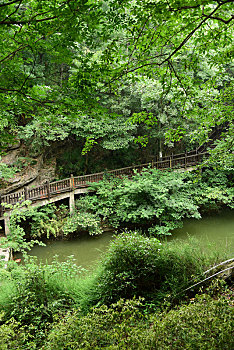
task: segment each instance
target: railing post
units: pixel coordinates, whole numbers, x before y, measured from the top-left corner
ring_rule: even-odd
[[[185,170],[187,167],[187,150],[185,153]]]
[[[24,189],[24,196],[25,202],[28,198],[28,193],[27,186],[25,186]]]
[[[172,168],[172,159],[170,155],[170,168]]]
[[[47,194],[49,201],[50,199],[50,183],[48,179],[46,183],[47,190]]]
[[[74,181],[74,177],[72,173],[71,175],[70,180],[70,188],[72,191],[75,187]]]

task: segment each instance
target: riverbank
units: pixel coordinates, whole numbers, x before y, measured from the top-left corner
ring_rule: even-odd
[[[226,209],[218,213],[207,215],[200,220],[188,219],[184,221],[183,228],[177,229],[173,231],[171,236],[166,236],[168,241],[178,239],[186,242],[190,237],[194,237],[196,239],[205,247],[209,248],[212,246],[217,250],[226,254],[231,257],[233,256],[234,248],[234,210]],[[47,241],[46,246],[42,247],[36,245],[30,250],[29,255],[37,257],[40,262],[46,263],[51,263],[53,259],[53,256],[57,256],[59,262],[65,261],[67,257],[72,255],[76,264],[88,269],[99,260],[101,255],[107,250],[110,243],[114,236],[114,231],[110,231],[98,236],[90,236],[88,233],[79,237],[73,237],[65,240]],[[17,253],[16,258],[22,258],[22,255],[18,254]]]

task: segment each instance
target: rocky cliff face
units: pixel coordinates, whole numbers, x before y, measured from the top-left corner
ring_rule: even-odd
[[[2,156],[2,162],[9,165],[14,165],[18,170],[13,178],[10,179],[1,183],[0,194],[3,195],[11,192],[16,191],[25,186],[37,186],[43,184],[47,181],[53,181],[56,177],[56,157],[54,156],[46,157],[46,153],[40,155],[36,157],[32,157],[28,156],[28,151],[24,144],[18,144],[8,148],[5,155]]]

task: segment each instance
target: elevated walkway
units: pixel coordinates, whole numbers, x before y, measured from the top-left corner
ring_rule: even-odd
[[[208,152],[199,152],[196,150],[194,151],[164,157],[148,163],[113,170],[104,172],[80,176],[73,176],[62,180],[44,184],[40,186],[33,188],[24,187],[21,191],[14,192],[0,197],[0,220],[4,220],[5,232],[6,236],[8,233],[8,222],[11,214],[11,210],[8,205],[12,206],[18,203],[22,203],[27,200],[31,201],[33,206],[42,206],[68,198],[71,213],[75,203],[75,195],[85,193],[89,191],[88,187],[90,183],[101,181],[107,175],[115,177],[126,177],[131,178],[136,173],[140,173],[143,169],[150,168],[156,168],[161,170],[170,169],[181,171],[192,169],[198,164],[200,164],[208,154]]]

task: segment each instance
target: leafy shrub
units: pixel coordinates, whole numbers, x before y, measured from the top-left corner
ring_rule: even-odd
[[[182,226],[182,220],[187,217],[200,218],[198,207],[191,197],[191,188],[193,185],[191,181],[184,181],[186,175],[181,173],[166,171],[163,172],[156,169],[147,169],[139,174],[136,173],[131,179],[107,179],[102,182],[90,185],[90,189],[96,191],[96,195],[88,196],[88,198],[82,198],[76,202],[78,209],[85,209],[99,215],[104,221],[115,227],[119,227],[120,225],[135,224],[145,225],[150,227],[151,233],[161,235],[170,234],[170,230]]]
[[[99,308],[95,308],[87,316],[82,317],[77,313],[69,315],[53,328],[44,347],[45,350],[98,349],[116,349],[137,350],[142,349],[179,350],[183,349],[196,350],[228,350],[233,348],[232,327],[233,311],[229,300],[224,297],[220,296],[215,300],[206,294],[195,298],[187,305],[179,306],[169,311],[158,312],[151,315],[143,315],[144,300],[140,299],[134,299],[125,301],[121,300],[109,307],[103,305]]]
[[[136,336],[132,336],[132,331],[135,331],[134,327],[136,327],[140,330],[140,327],[144,320],[144,316],[142,312],[142,300],[135,299],[126,301],[120,300],[115,304],[113,304],[109,307],[104,305],[98,308],[94,308],[87,316],[82,317],[77,313],[70,315],[63,320],[59,325],[54,327],[48,338],[48,342],[45,346],[45,350],[76,349],[101,349],[105,348],[112,349],[141,349],[141,335],[140,331]]]
[[[80,212],[76,210],[74,210],[73,215],[66,218],[66,220],[63,226],[63,231],[65,235],[78,231],[88,231],[90,235],[97,235],[102,234],[101,223],[100,217],[92,213],[86,212]]]
[[[233,170],[228,171],[224,171],[212,169],[205,169],[202,173],[200,178],[194,178],[194,176],[190,174],[187,175],[187,178],[194,181],[194,185],[191,190],[191,195],[194,199],[195,203],[200,206],[200,211],[203,212],[219,211],[223,206],[227,206],[233,209],[234,208],[233,203],[234,194],[233,185]]]
[[[160,171],[156,169],[146,169],[139,174],[137,173],[130,179],[125,177],[121,179],[108,176],[101,182],[90,184],[90,189],[96,192],[94,195],[87,195],[76,201],[76,205],[79,211],[91,213],[97,217],[106,224],[116,228],[130,226],[141,227],[148,230],[151,235],[170,235],[172,230],[178,227],[182,227],[184,218],[201,218],[201,213],[207,211],[218,210],[225,205],[232,207],[234,192],[231,186],[230,175],[227,171],[222,173],[207,169],[200,177],[195,173],[180,173],[172,171]]]
[[[206,295],[202,295],[195,299],[188,305],[181,306],[166,313],[162,313],[160,316],[156,315],[151,318],[151,328],[147,335],[142,334],[142,340],[145,339],[145,349],[185,349],[198,350],[202,349],[207,350],[212,350],[216,349],[221,350],[228,350],[233,348],[234,343],[232,335],[233,325],[233,310],[228,300],[223,297],[219,297],[217,301]]]
[[[80,268],[74,264],[73,260],[71,259],[66,262],[62,263],[55,262],[51,265],[36,265],[33,261],[29,262],[23,267],[15,267],[5,281],[0,280],[0,294],[2,295],[0,299],[0,311],[4,312],[3,322],[13,318],[20,324],[31,337],[35,337],[37,342],[41,341],[45,335],[44,333],[50,326],[58,316],[63,314],[74,305],[73,299],[68,287],[71,279],[75,280],[78,276],[80,272]],[[8,295],[9,289],[7,286],[11,286],[12,290]]]
[[[30,336],[20,324],[20,323],[13,319],[14,318],[9,319],[6,323],[2,324],[3,317],[4,316],[0,314],[0,350],[26,349],[24,344],[27,344],[27,349],[34,350],[32,349],[37,349],[37,348],[36,344]]]
[[[110,244],[110,248],[106,255],[101,263],[102,271],[99,275],[97,289],[100,300],[106,303],[114,302],[120,298],[131,298],[135,296],[141,296],[149,300],[159,301],[168,294],[176,295],[188,286],[189,282],[195,278],[199,279],[205,268],[218,259],[217,254],[208,255],[200,248],[197,242],[183,243],[177,242],[161,243],[155,238],[148,238],[143,236],[136,232],[124,233],[120,235]]]

